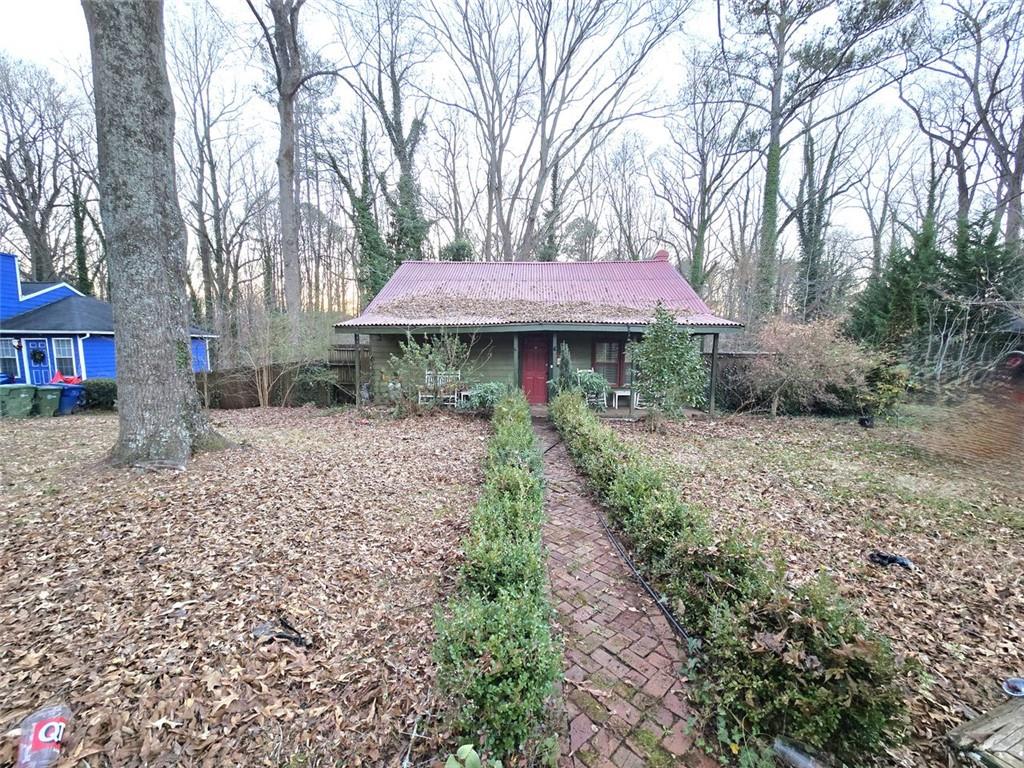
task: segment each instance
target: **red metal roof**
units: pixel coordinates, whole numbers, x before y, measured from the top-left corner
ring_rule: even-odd
[[[659,301],[676,316],[678,323],[697,326],[740,327],[740,323],[716,316],[667,259],[659,256],[647,261],[567,262],[456,262],[416,261],[404,262],[360,317],[337,324],[342,327],[391,326],[422,326],[439,327],[551,323],[643,325],[649,322]]]

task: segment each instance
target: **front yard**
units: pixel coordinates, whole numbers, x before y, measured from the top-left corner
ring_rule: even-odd
[[[893,756],[895,763],[920,766],[946,764],[940,740],[951,727],[1005,699],[999,687],[1004,678],[1024,672],[1024,473],[1019,452],[1000,461],[968,462],[929,450],[916,431],[886,427],[863,431],[854,423],[816,419],[734,418],[710,422],[694,420],[667,424],[665,434],[651,434],[638,424],[621,425],[619,433],[668,465],[683,500],[706,507],[718,529],[746,528],[763,538],[768,552],[778,553],[796,582],[824,569],[834,576],[843,594],[861,606],[868,623],[891,640],[895,651],[910,661],[911,748]],[[917,570],[872,565],[866,557],[873,549],[911,558]]]
[[[440,744],[431,656],[434,604],[452,588],[460,543],[476,493],[488,429],[485,422],[448,416],[398,421],[303,409],[215,412],[219,429],[239,447],[198,457],[184,473],[111,469],[100,461],[116,435],[116,417],[93,415],[1,423],[0,580],[0,733],[9,730],[29,711],[51,701],[66,701],[75,711],[68,753],[86,765],[399,765],[417,732],[411,763]],[[256,636],[283,615],[310,645]],[[0,765],[12,758],[13,739],[4,739]]]

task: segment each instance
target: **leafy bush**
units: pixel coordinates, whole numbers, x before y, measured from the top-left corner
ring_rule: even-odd
[[[281,386],[274,388],[281,390],[282,404],[291,405],[304,405],[311,402],[320,407],[326,407],[333,404],[335,391],[338,387],[338,378],[333,368],[321,362],[313,362],[296,367],[291,377],[282,377]]]
[[[420,408],[419,393],[427,388],[427,374],[441,372],[461,372],[461,382],[471,381],[473,374],[470,364],[472,344],[464,342],[457,336],[450,334],[441,334],[419,342],[410,335],[403,341],[399,342],[400,354],[391,356],[385,368],[387,381],[381,385],[381,394],[393,401],[397,415],[405,415],[417,412]],[[443,393],[441,386],[436,383],[430,393],[435,403]]]
[[[464,238],[457,238],[440,249],[439,255],[439,259],[443,261],[455,261],[459,262],[472,261],[474,256],[474,251],[472,243]]]
[[[459,406],[464,409],[487,415],[492,414],[497,403],[509,393],[509,386],[503,382],[487,382],[472,386],[469,390],[466,403]]]
[[[577,385],[578,389],[583,395],[588,406],[597,410],[604,410],[607,406],[607,393],[611,390],[604,376],[594,371],[586,370],[581,370],[576,372]]]
[[[543,508],[541,461],[531,423],[529,407],[520,391],[505,396],[494,406],[493,429],[484,470],[484,486],[463,545],[466,560],[461,573],[460,593],[438,617],[438,638],[435,649],[441,687],[452,699],[455,730],[466,739],[478,739],[484,754],[499,758],[520,754],[524,747],[541,735],[546,704],[561,668],[560,653],[549,629],[551,614],[545,591],[545,569],[541,543]]]
[[[83,380],[82,385],[84,387],[85,407],[90,409],[103,410],[112,410],[116,408],[117,394],[117,384],[114,378],[90,378]]]
[[[549,391],[552,396],[574,389],[577,385],[575,370],[572,363],[570,349],[567,343],[563,341],[560,346],[553,377],[548,383]]]
[[[768,407],[773,415],[780,413],[808,413],[855,414],[860,412],[860,404],[869,394],[867,376],[877,362],[873,355],[841,334],[838,322],[828,320],[800,324],[777,320],[764,326],[755,337],[755,345],[762,354],[744,368],[746,399],[753,407]]]
[[[887,417],[896,413],[901,402],[911,388],[911,373],[909,367],[890,358],[886,358],[879,361],[866,375],[868,390],[861,398],[861,406],[864,411],[875,416]]]
[[[573,458],[607,505],[610,519],[632,549],[639,567],[662,591],[690,631],[702,638],[691,661],[697,696],[706,715],[714,719],[725,752],[751,764],[761,759],[771,738],[784,735],[834,755],[844,765],[859,765],[895,739],[905,713],[895,660],[885,643],[838,597],[832,584],[824,578],[794,589],[786,583],[782,566],[767,562],[758,545],[742,539],[740,534],[717,538],[705,513],[679,500],[664,472],[636,451],[625,446],[609,428],[600,424],[576,395],[561,395],[552,403],[551,414]]]
[[[669,416],[681,415],[686,407],[701,407],[705,405],[708,373],[698,345],[686,330],[678,326],[675,317],[658,302],[653,320],[640,341],[630,343],[631,360],[634,371],[634,387],[645,401],[658,411]]]
[[[489,761],[481,759],[472,745],[461,745],[455,755],[449,755],[444,765],[444,768],[503,768],[501,761]]]
[[[565,392],[580,392],[589,406],[598,410],[604,410],[607,406],[607,396],[610,388],[605,378],[600,374],[591,370],[576,370],[572,364],[570,351],[568,343],[562,342],[557,360],[553,377],[548,383],[549,391],[552,397]]]

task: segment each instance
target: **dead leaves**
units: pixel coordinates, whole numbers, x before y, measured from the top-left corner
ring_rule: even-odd
[[[198,457],[183,474],[114,470],[101,463],[116,434],[116,418],[104,415],[0,424],[4,453],[3,498],[0,502],[0,620],[5,628],[0,643],[0,730],[7,730],[29,711],[49,701],[67,700],[75,713],[67,765],[143,765],[398,765],[408,748],[411,725],[419,718],[418,751],[428,751],[443,735],[430,715],[435,709],[432,660],[433,604],[451,587],[466,517],[474,501],[487,424],[449,415],[400,421],[312,411],[274,409],[213,413],[218,428],[244,447]],[[303,649],[286,640],[252,637],[253,627],[283,616],[314,645]]]
[[[921,766],[945,764],[944,735],[955,725],[1003,700],[999,681],[1024,669],[1024,468],[950,460],[919,449],[904,432],[883,426],[869,432],[837,420],[736,418],[714,422],[688,421],[668,425],[667,434],[655,436],[639,428],[622,426],[623,436],[666,461],[684,499],[705,506],[719,530],[744,529],[764,539],[767,552],[780,556],[790,578],[798,583],[824,570],[835,578],[843,595],[858,605],[871,625],[890,640],[896,653],[909,662],[907,680],[912,733],[910,748],[890,756],[890,764]],[[911,558],[918,569],[883,568],[867,563],[866,554],[875,548]],[[755,639],[766,652],[779,652],[785,642],[766,634]]]

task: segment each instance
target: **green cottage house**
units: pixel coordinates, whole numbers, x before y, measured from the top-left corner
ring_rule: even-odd
[[[337,324],[332,362],[359,361],[363,379],[381,383],[384,369],[407,335],[418,338],[445,333],[456,334],[471,345],[474,382],[499,381],[521,388],[532,405],[547,403],[548,385],[561,343],[568,344],[574,367],[601,373],[611,387],[609,406],[639,406],[632,392],[626,342],[641,337],[659,302],[676,316],[678,324],[699,338],[709,359],[712,382],[716,374],[719,335],[740,331],[742,324],[715,315],[670,262],[667,251],[659,251],[650,261],[566,262],[461,262],[421,261],[405,262],[360,316]],[[451,381],[459,381],[460,372],[442,372]]]

